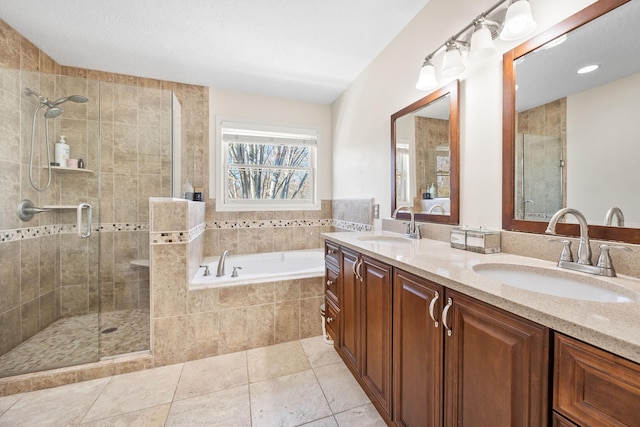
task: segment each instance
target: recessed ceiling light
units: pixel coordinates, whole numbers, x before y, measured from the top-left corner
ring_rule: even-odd
[[[581,68],[577,70],[577,73],[580,74],[585,74],[594,71],[600,67],[601,66],[597,65],[593,64],[595,65],[589,65]]]

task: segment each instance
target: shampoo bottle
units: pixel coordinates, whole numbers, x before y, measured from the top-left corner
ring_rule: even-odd
[[[69,145],[65,141],[65,136],[61,134],[59,142],[55,143],[55,150],[54,154],[55,162],[59,164],[60,168],[61,167],[67,168],[67,160],[69,159],[70,151]]]
[[[429,188],[429,193],[431,194],[431,198],[435,198],[437,197],[436,193],[436,189],[434,184],[432,182]]]

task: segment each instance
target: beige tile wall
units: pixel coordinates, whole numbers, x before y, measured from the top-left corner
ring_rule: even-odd
[[[169,195],[170,141],[169,111],[170,91],[174,91],[182,106],[183,128],[188,130],[183,136],[183,171],[195,184],[205,183],[205,163],[208,134],[208,88],[63,66],[57,63],[0,19],[0,113],[3,119],[0,125],[0,181],[4,194],[0,207],[0,251],[11,255],[0,260],[0,289],[11,296],[0,303],[0,354],[42,329],[60,316],[69,316],[104,310],[116,310],[149,306],[149,282],[147,269],[130,265],[129,260],[148,258],[148,197]],[[90,101],[86,104],[64,103],[64,115],[50,122],[51,145],[61,133],[66,135],[73,157],[84,158],[87,168],[102,169],[102,184],[99,189],[97,174],[55,173],[48,191],[38,192],[31,188],[28,178],[29,148],[33,113],[39,104],[37,98],[22,95],[25,86],[55,99],[71,94],[86,95]],[[41,214],[28,223],[21,222],[16,215],[16,206],[21,199],[29,198],[37,205],[75,204],[86,201],[98,207],[98,191],[101,191],[100,240],[79,241],[75,235],[42,228],[54,224],[75,224],[75,212]],[[42,186],[46,181],[46,170],[36,169],[35,178]],[[38,164],[47,162],[45,153],[36,150],[34,160]],[[12,241],[19,233],[35,235],[28,239]],[[43,123],[38,126],[38,135],[44,134]],[[97,142],[100,137],[102,144],[100,156]]]
[[[213,289],[189,290],[189,280],[194,274],[203,256],[207,233],[195,231],[199,225],[203,229],[205,217],[204,210],[205,205],[197,202],[152,200],[152,225],[151,264],[153,288],[153,355],[157,366],[197,359],[214,355],[255,348],[321,334],[319,307],[323,300],[324,289],[322,277]],[[313,233],[304,227],[280,227],[303,235]],[[182,236],[194,236],[185,241],[180,241]],[[214,234],[227,230],[207,230]],[[321,247],[312,238],[314,247]],[[233,236],[248,236],[241,233]]]

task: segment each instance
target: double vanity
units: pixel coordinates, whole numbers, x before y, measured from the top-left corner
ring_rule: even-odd
[[[451,248],[449,242],[426,239],[408,239],[399,234],[387,232],[325,233],[327,331],[334,339],[336,349],[388,424],[402,426],[478,425],[483,426],[545,426],[640,425],[637,406],[640,401],[640,329],[637,324],[640,307],[640,281],[625,277],[605,278],[558,268],[553,262],[503,253],[483,254]]]

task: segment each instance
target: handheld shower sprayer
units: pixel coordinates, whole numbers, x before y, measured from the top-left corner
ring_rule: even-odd
[[[60,116],[65,110],[58,106],[68,101],[79,103],[84,103],[88,102],[88,98],[81,95],[72,95],[64,97],[52,102],[47,98],[29,88],[25,87],[23,92],[25,96],[34,96],[39,99],[40,105],[35,109],[33,117],[31,147],[29,171],[29,179],[33,188],[38,191],[44,191],[50,186],[51,180],[51,164],[49,144],[48,120]],[[47,155],[48,180],[46,185],[41,188],[37,187],[33,179],[33,161],[37,114],[43,107],[47,107],[44,113],[45,121],[45,144]]]

